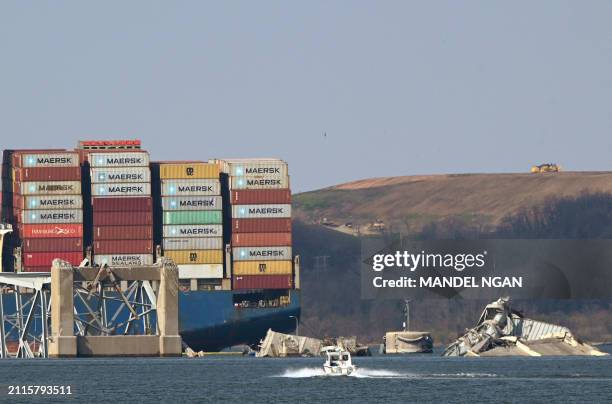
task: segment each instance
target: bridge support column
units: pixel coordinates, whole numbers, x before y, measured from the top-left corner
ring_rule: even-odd
[[[77,339],[74,334],[73,289],[73,281],[74,277],[72,265],[59,260],[54,260],[51,271],[51,333],[48,351],[50,357],[76,357],[77,353]]]
[[[178,284],[179,280],[178,273],[178,267],[173,263],[164,259],[160,271],[160,275],[159,290],[157,300],[157,323],[159,334],[159,348],[160,356],[180,356],[182,351],[181,338],[179,334],[178,313]]]

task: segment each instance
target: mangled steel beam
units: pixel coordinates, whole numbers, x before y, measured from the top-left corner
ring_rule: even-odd
[[[275,332],[269,329],[265,338],[261,341],[260,348],[256,355],[258,357],[277,357],[300,356],[318,356],[322,346],[322,341],[318,339]]]
[[[511,308],[510,299],[506,297],[493,302],[485,307],[476,326],[466,331],[464,335],[448,346],[442,356],[534,356],[557,355],[585,355],[598,356],[607,354],[593,347],[578,340],[566,327],[534,320],[523,317],[521,313]]]
[[[350,352],[354,356],[371,356],[371,352],[368,345],[362,345],[357,342],[357,336],[346,337],[340,336],[339,337],[333,338],[328,337],[323,340],[323,344],[326,346],[337,346]]]
[[[336,346],[340,346],[349,351],[352,355],[359,356],[369,356],[370,352],[368,346],[359,345],[355,337],[343,337],[319,339],[315,338],[279,333],[269,329],[265,337],[260,343],[259,350],[256,354],[257,357],[279,357],[302,356],[319,356],[323,347],[332,345]]]

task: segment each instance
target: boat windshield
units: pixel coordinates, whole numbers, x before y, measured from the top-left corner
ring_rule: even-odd
[[[337,366],[340,359],[340,355],[336,353],[328,353],[328,360],[331,366]]]

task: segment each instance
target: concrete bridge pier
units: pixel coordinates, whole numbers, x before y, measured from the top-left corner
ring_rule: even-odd
[[[74,312],[73,291],[74,275],[72,265],[63,261],[55,260],[51,270],[51,334],[49,338],[49,357],[75,357],[77,354],[77,338],[74,334]]]
[[[51,272],[51,334],[49,338],[49,357],[102,356],[181,356],[182,347],[178,321],[178,268],[171,260],[163,259],[155,265],[138,267],[116,267],[103,269],[87,267],[74,267],[70,264],[60,260],[54,260]],[[74,289],[84,282],[98,283],[101,288],[117,287],[121,283],[128,283],[134,281],[142,282],[151,305],[155,309],[157,329],[154,335],[128,335],[127,331],[121,334],[118,330],[102,332],[92,335],[80,331],[75,334],[75,322]],[[136,306],[128,307],[135,316],[130,318],[135,321],[140,318]],[[95,318],[96,324],[106,324],[101,318]],[[155,283],[159,286],[155,294],[151,283]],[[128,298],[122,297],[126,303]]]
[[[157,320],[159,336],[159,356],[180,356],[182,349],[181,338],[179,334],[178,313],[178,298],[179,286],[178,267],[172,263],[170,266],[168,262],[163,262],[160,271],[160,276],[159,289],[157,303]]]

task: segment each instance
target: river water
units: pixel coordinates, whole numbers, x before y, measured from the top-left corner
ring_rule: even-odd
[[[488,403],[505,402],[572,402],[589,403],[612,402],[612,357],[468,358],[442,358],[436,355],[415,355],[411,356],[378,356],[353,359],[358,368],[356,375],[348,377],[324,376],[321,368],[322,358],[265,359],[239,356],[212,356],[190,359],[139,358],[32,360],[0,360],[0,401],[13,403],[39,401],[50,402],[68,400],[83,402],[223,402],[337,402],[364,403],[387,402]],[[9,385],[47,385],[70,386],[72,395],[41,396],[7,395]]]

